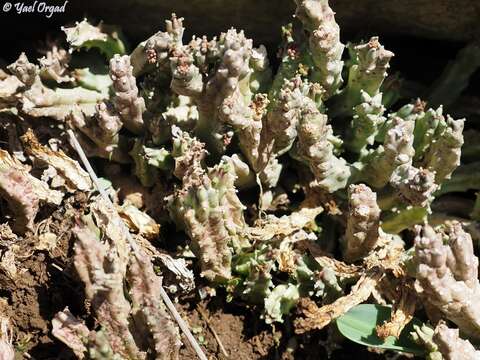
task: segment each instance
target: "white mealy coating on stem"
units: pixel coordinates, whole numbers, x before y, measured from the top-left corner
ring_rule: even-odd
[[[351,172],[349,165],[344,159],[336,156],[333,151],[333,146],[329,139],[333,134],[331,126],[327,124],[327,115],[320,113],[314,101],[306,96],[304,96],[301,115],[299,124],[297,128],[298,135],[298,139],[294,147],[292,155],[299,160],[308,165],[315,177],[316,182],[319,187],[329,192],[333,192],[345,187],[350,176]]]
[[[394,55],[393,53],[385,49],[380,43],[378,37],[373,37],[366,43],[364,43],[354,46],[352,51],[356,58],[356,64],[351,67],[349,77],[348,89],[360,96],[360,90],[366,91],[371,96],[378,94],[381,85],[387,74],[386,72],[389,67],[389,61]]]
[[[441,353],[445,360],[475,360],[480,358],[480,351],[475,350],[472,344],[467,340],[460,338],[458,329],[449,329],[445,323],[441,323],[435,328],[435,332],[433,336],[433,340],[436,344],[440,353]]]
[[[145,110],[145,103],[143,98],[139,96],[135,78],[133,75],[133,68],[130,63],[130,57],[126,55],[122,56],[116,54],[110,61],[110,77],[112,78],[114,95],[112,101],[125,127],[129,130],[136,134],[142,133],[144,129],[144,124],[142,115]]]
[[[457,222],[447,222],[442,232],[437,232],[428,225],[422,227],[418,226],[415,241],[415,256],[417,265],[416,272],[416,289],[428,302],[442,313],[448,319],[455,323],[461,331],[475,338],[480,338],[480,309],[477,305],[480,301],[480,284],[478,278],[478,259],[474,254],[472,240],[469,234],[464,231],[461,224]]]
[[[445,179],[449,179],[452,173],[460,163],[461,149],[464,142],[463,135],[463,131],[465,119],[455,120],[448,115],[444,123],[440,124],[429,147],[426,151],[423,162],[423,166],[431,171],[435,171],[435,181],[439,184]]]
[[[201,162],[205,154],[202,144],[178,128],[174,128],[174,149],[172,153],[176,162],[174,174],[182,180],[182,186],[176,189],[175,193],[167,198],[170,213],[186,230],[192,241],[192,248],[199,258],[203,276],[212,281],[225,281],[231,277],[231,261],[232,253],[246,245],[246,240],[243,235],[246,225],[243,215],[244,208],[237,195],[234,185],[235,177],[229,163],[221,163],[207,171],[202,168]]]
[[[33,117],[50,117],[62,122],[73,111],[81,110],[91,115],[93,112],[95,104],[105,98],[105,94],[79,87],[73,88],[57,88],[53,89],[48,87],[43,84],[39,74],[38,66],[31,64],[23,52],[19,57],[16,62],[8,66],[8,70],[24,85],[19,86],[10,82],[3,82],[3,87],[8,87],[0,90],[0,96],[4,97],[3,102],[7,102],[10,105],[16,105],[24,113]]]
[[[383,146],[378,147],[376,150],[366,156],[366,164],[363,170],[363,175],[367,183],[375,188],[381,188],[388,184],[395,169],[400,166],[406,164],[410,164],[414,155],[413,140],[414,121],[406,121],[396,116],[392,118],[392,125],[386,134]]]
[[[359,259],[366,255],[375,248],[380,234],[380,209],[377,203],[377,198],[376,193],[372,191],[369,187],[363,184],[350,185],[348,189],[349,209],[345,239],[346,240],[344,255],[345,260],[351,262]]]
[[[426,169],[413,167],[411,164],[406,164],[398,167],[391,176],[390,183],[397,191],[400,199],[410,205],[417,206],[427,206],[433,199],[433,193],[438,189],[438,185],[435,182],[435,177],[434,173]]]
[[[325,90],[325,99],[335,94],[342,84],[343,80],[341,75],[343,67],[342,55],[344,50],[344,46],[340,41],[340,29],[335,20],[335,14],[328,4],[328,0],[296,0],[297,7],[296,12],[296,16],[301,20],[304,27],[309,33],[309,47],[315,67],[314,71],[313,80],[318,81]]]
[[[48,80],[53,80],[58,83],[69,82],[73,81],[73,77],[71,77],[68,71],[68,64],[71,57],[69,52],[62,48],[57,46],[54,42],[51,47],[51,48],[46,54],[43,58],[39,59],[40,67],[40,76]]]
[[[363,153],[366,147],[373,144],[376,136],[381,125],[383,125],[386,119],[383,115],[385,108],[382,104],[382,94],[380,93],[374,96],[370,96],[367,92],[361,90],[361,96],[362,102],[354,108],[354,115],[352,120],[347,138],[346,145],[350,150],[359,153]]]

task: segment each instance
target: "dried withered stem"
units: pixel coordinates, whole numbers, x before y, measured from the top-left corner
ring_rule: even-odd
[[[160,225],[156,223],[154,219],[147,214],[128,202],[126,202],[120,207],[118,207],[118,211],[120,215],[127,225],[131,231],[147,239],[154,239],[159,235],[160,231]]]
[[[385,276],[387,272],[392,274],[396,277],[403,277],[405,274],[400,263],[403,252],[403,245],[388,238],[382,238],[381,246],[374,252],[364,259],[362,266],[357,268],[358,273],[350,274],[355,269],[351,265],[343,264],[337,261],[337,269],[347,270],[347,277],[354,277],[361,273],[359,280],[352,288],[349,294],[339,298],[332,303],[323,306],[319,308],[314,302],[308,299],[301,299],[300,304],[300,308],[305,318],[298,318],[295,324],[296,332],[301,333],[314,329],[321,329],[340,316],[355,306],[367,300],[376,289],[381,281]],[[324,261],[329,258],[321,256],[315,258]],[[342,273],[337,274],[341,277]]]
[[[15,214],[15,223],[14,230],[23,233],[28,230],[33,230],[33,222],[40,207],[40,203],[48,203],[58,205],[62,202],[63,195],[60,191],[51,190],[47,184],[31,175],[28,168],[13,157],[7,152],[0,149],[0,196],[6,200],[10,209]]]
[[[305,244],[308,249],[310,253],[314,258],[317,263],[323,268],[328,268],[332,269],[335,273],[335,275],[341,279],[355,279],[360,277],[363,269],[359,266],[351,264],[347,264],[332,257],[327,255],[316,243],[309,241],[304,241],[301,245]]]
[[[37,160],[54,168],[59,175],[65,180],[65,186],[69,189],[84,191],[88,191],[92,189],[93,185],[88,173],[81,168],[78,162],[68,157],[62,150],[54,151],[39,143],[35,135],[30,128],[24,135],[20,137],[27,154],[32,156]]]
[[[392,308],[391,319],[376,327],[377,334],[380,338],[384,339],[390,336],[399,337],[404,328],[412,319],[416,309],[416,294],[413,288],[413,284],[402,282],[397,286],[396,299]]]
[[[315,221],[315,217],[323,211],[322,206],[315,206],[313,207],[302,207],[298,210],[291,213],[291,214],[278,217],[274,215],[268,215],[264,218],[261,218],[256,221],[253,227],[248,228],[248,235],[252,240],[259,241],[268,241],[276,237],[284,237],[289,236],[309,226]]]
[[[0,196],[6,200],[10,209],[15,216],[14,230],[21,233],[25,232],[27,230],[33,230],[33,223],[39,209],[39,199],[34,190],[32,185],[28,180],[26,174],[18,171],[14,168],[2,168],[0,170]]]
[[[299,308],[305,318],[298,318],[295,322],[295,332],[301,334],[316,329],[321,329],[328,325],[329,323],[345,313],[355,306],[367,300],[377,285],[384,275],[377,269],[373,269],[362,275],[349,294],[338,299],[332,303],[319,308],[313,301],[307,298],[300,299]]]

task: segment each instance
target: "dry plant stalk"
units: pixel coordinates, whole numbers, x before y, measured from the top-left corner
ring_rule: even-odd
[[[382,324],[377,326],[376,331],[379,338],[384,339],[390,336],[399,337],[404,328],[412,319],[416,309],[416,294],[413,288],[413,283],[410,283],[402,281],[396,288],[397,292],[395,292],[396,298],[392,310],[391,319]]]
[[[361,276],[357,283],[352,288],[350,294],[340,298],[332,303],[319,308],[314,302],[308,299],[302,299],[298,305],[305,318],[298,318],[295,322],[295,332],[299,334],[316,329],[321,329],[340,316],[347,312],[355,306],[367,300],[384,275],[378,269],[374,269]]]

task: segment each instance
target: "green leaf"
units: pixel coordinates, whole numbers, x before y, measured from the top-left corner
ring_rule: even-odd
[[[414,342],[409,335],[413,329],[413,325],[422,325],[421,321],[415,318],[408,324],[402,332],[398,340],[392,336],[383,340],[378,337],[376,333],[376,326],[381,325],[387,320],[389,320],[391,315],[391,309],[390,307],[373,304],[362,304],[355,307],[345,314],[336,320],[337,326],[342,335],[354,342],[367,346],[399,351],[411,353],[417,355],[425,355],[425,350]]]

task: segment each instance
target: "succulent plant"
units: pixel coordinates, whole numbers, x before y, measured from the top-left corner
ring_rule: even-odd
[[[439,210],[436,201],[446,194],[479,189],[478,153],[472,147],[462,161],[464,119],[455,120],[434,100],[435,109],[419,99],[395,103],[403,95],[392,86],[388,71],[393,53],[382,46],[378,37],[346,46],[350,57],[344,63],[339,27],[327,0],[295,0],[297,22],[283,27],[278,70],[271,66],[266,49],[234,28],[211,39],[196,37],[184,42],[184,20],[173,15],[164,29],[138,45],[129,56],[118,33],[105,25],[93,26],[85,20],[65,30],[71,52],[55,45],[36,66],[23,53],[0,80],[0,110],[19,119],[23,125],[10,132],[9,152],[0,149],[0,194],[15,217],[14,230],[19,233],[33,231],[37,214],[44,204],[60,204],[66,193],[85,192],[89,194],[89,209],[76,227],[75,266],[95,315],[95,330],[91,330],[66,308],[53,319],[53,333],[80,357],[142,359],[153,348],[157,359],[175,359],[179,346],[178,332],[159,297],[160,283],[146,251],[134,256],[115,217],[93,193],[92,181],[78,163],[58,148],[69,151],[64,129],[72,128],[88,156],[101,164],[120,163],[111,180],[115,187],[120,171],[132,173],[139,201],[117,202],[119,213],[140,241],[158,237],[164,224],[174,224],[187,240],[182,243],[184,253],[193,252],[195,269],[209,286],[225,288],[229,299],[238,298],[261,307],[267,323],[281,322],[297,304],[303,316],[294,322],[298,333],[321,328],[370,297],[394,305],[391,320],[376,329],[380,337],[398,336],[415,313],[415,296],[421,296],[431,322],[437,317],[451,321],[470,339],[480,339],[478,262],[471,237],[467,230],[479,225],[480,196],[464,218]],[[417,328],[416,340],[436,356],[455,359],[452,353],[464,346],[465,359],[478,357],[478,350],[443,323],[435,329]],[[73,58],[86,55],[95,57],[96,72],[89,68],[73,68]],[[47,128],[56,135],[56,144],[42,145],[36,136]],[[443,100],[444,90],[440,81],[430,97]],[[412,230],[415,234],[415,248],[406,249]],[[155,211],[145,203],[148,196],[155,197]],[[150,337],[140,342],[138,333]],[[55,125],[43,125],[47,118]]]

